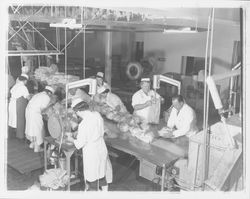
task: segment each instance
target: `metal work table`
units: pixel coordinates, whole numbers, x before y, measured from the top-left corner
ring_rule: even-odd
[[[109,122],[105,121],[106,126],[110,130],[115,131],[119,134],[117,138],[105,138],[106,145],[134,156],[139,160],[145,160],[150,162],[153,164],[163,167],[161,179],[161,191],[165,190],[164,189],[164,183],[166,172],[166,166],[170,163],[180,158],[183,158],[187,156],[187,151],[186,146],[182,146],[182,144],[177,144],[170,139],[156,139],[153,143],[149,144],[143,142],[134,137],[130,137],[129,139],[122,139],[121,134],[122,134],[113,122]],[[165,146],[166,143],[166,147],[162,148],[159,146],[157,146],[159,140],[159,142],[163,141]]]
[[[116,123],[105,120],[105,124],[108,129],[114,132],[117,132],[118,136],[117,138],[109,138],[105,137],[106,145],[134,156],[139,160],[145,160],[159,166],[163,167],[162,174],[161,179],[162,177],[161,186],[161,192],[164,188],[164,183],[166,172],[166,166],[170,163],[180,158],[183,158],[187,156],[187,150],[181,144],[177,144],[170,139],[156,139],[153,143],[149,144],[143,142],[134,137],[130,137],[127,139],[122,139],[122,132],[117,128]],[[74,145],[68,145],[63,142],[61,149],[64,153],[66,157],[67,173],[70,177],[70,158],[77,150]],[[59,148],[59,143],[55,141],[52,137],[44,137],[44,144],[46,149],[47,143],[52,144]],[[44,153],[44,157],[45,171],[47,168],[47,154],[45,149]],[[78,157],[75,160],[75,171],[77,175],[79,169],[77,168],[78,162]],[[160,143],[165,145],[163,149],[160,145]],[[68,184],[68,190],[70,190],[70,181]],[[158,126],[154,126],[154,132]]]

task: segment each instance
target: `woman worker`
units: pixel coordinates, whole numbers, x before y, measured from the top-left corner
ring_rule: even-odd
[[[78,133],[76,139],[69,137],[68,140],[74,143],[75,147],[78,149],[82,148],[83,159],[84,177],[85,181],[87,182],[88,190],[97,190],[101,187],[102,190],[107,190],[108,188],[107,183],[111,183],[112,179],[108,179],[108,177],[112,176],[112,167],[109,161],[108,156],[106,145],[103,138],[104,134],[104,123],[103,119],[99,113],[95,111],[90,110],[89,106],[86,102],[79,100],[79,103],[75,102],[73,109],[76,113],[82,120],[78,127]]]
[[[43,142],[43,140],[45,133],[44,125],[42,117],[42,111],[48,107],[50,103],[52,94],[54,93],[54,89],[50,86],[46,86],[44,91],[41,92],[34,95],[29,102],[26,109],[26,127],[25,132],[27,139],[31,142],[30,144],[30,148],[34,148],[34,152],[40,152],[41,150],[40,146]]]
[[[10,92],[11,96],[9,106],[9,116],[8,125],[11,127],[16,129],[16,137],[20,139],[24,139],[25,123],[25,110],[30,96],[28,90],[26,86],[28,80],[28,76],[25,74],[20,74],[22,75],[18,77],[18,80],[15,85],[11,88]]]

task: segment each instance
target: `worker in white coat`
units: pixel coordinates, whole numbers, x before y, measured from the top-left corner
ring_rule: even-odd
[[[167,138],[175,138],[183,136],[189,137],[197,133],[198,129],[196,125],[196,115],[194,110],[187,104],[185,102],[182,96],[180,95],[176,95],[172,97],[172,110],[171,110],[169,118],[167,122],[167,127],[165,127],[159,131],[160,136]]]
[[[27,101],[28,100],[30,95],[29,94],[27,87],[25,86],[28,80],[28,76],[25,74],[20,74],[22,75],[18,77],[18,80],[15,85],[11,88],[10,92],[11,96],[9,104],[9,112],[8,125],[11,127],[16,129],[17,127],[17,115],[19,115],[17,110],[17,100],[23,98],[23,100]],[[18,119],[23,121],[21,127],[21,129],[17,130],[17,132],[21,130],[23,135],[24,135],[25,117],[25,110],[27,103],[26,101],[25,105],[26,106],[19,107],[22,108],[22,111],[23,115],[18,117]],[[22,136],[18,136],[19,133],[17,133],[17,137],[22,138],[23,138]]]
[[[150,113],[150,107],[155,103],[158,101],[161,101],[161,96],[157,93],[154,91],[150,89],[151,81],[150,83],[150,78],[142,78],[140,83],[141,89],[135,93],[134,94],[132,97],[132,105],[134,109],[134,114],[140,117],[144,123],[147,123],[151,121],[149,121]]]
[[[97,86],[97,94],[100,94],[101,93],[103,88],[106,89],[112,90],[111,89],[110,85],[108,85],[104,80],[104,74],[103,72],[99,72],[96,74]]]
[[[34,152],[40,152],[41,150],[40,146],[43,142],[44,137],[45,133],[44,125],[42,117],[42,111],[47,108],[50,104],[51,99],[51,95],[54,93],[54,89],[50,86],[46,86],[44,91],[41,92],[34,95],[29,102],[26,109],[26,127],[25,132],[27,139],[31,142],[30,144],[30,148],[34,148]]]
[[[99,91],[103,91],[101,93],[101,95],[104,100],[103,99],[104,103],[105,103],[114,110],[116,110],[116,111],[124,113],[128,111],[127,110],[125,106],[121,100],[116,94],[112,93],[110,93],[112,92],[108,89],[101,88],[103,89]]]
[[[108,160],[108,154],[105,142],[103,137],[104,135],[104,123],[103,119],[99,113],[95,111],[90,110],[89,106],[86,102],[79,100],[80,102],[74,105],[73,109],[76,113],[82,120],[79,125],[77,134],[76,139],[70,137],[69,141],[73,142],[77,149],[82,149],[83,158],[84,178],[89,188],[88,190],[99,190],[99,186],[103,190],[107,190],[108,186],[107,183],[112,182],[112,179],[108,179],[107,171],[109,167],[109,176],[112,172],[112,168],[110,163]]]

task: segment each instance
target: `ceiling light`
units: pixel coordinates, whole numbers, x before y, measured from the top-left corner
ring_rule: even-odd
[[[164,29],[163,31],[164,35],[166,33],[198,33],[198,31],[196,30],[191,30],[191,28],[185,28],[181,29]]]
[[[62,19],[64,20],[60,23],[50,23],[50,27],[65,28],[75,29],[79,29],[82,28],[82,24],[78,24],[76,23],[76,19],[66,18],[67,19]]]

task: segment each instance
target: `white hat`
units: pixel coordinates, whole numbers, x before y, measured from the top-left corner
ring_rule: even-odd
[[[78,104],[84,101],[80,98],[77,98],[72,100],[71,108],[73,108]]]
[[[150,82],[150,78],[141,78],[141,82]]]
[[[28,80],[29,78],[30,77],[26,74],[22,74],[20,75]]]
[[[46,86],[45,89],[51,91],[52,95],[55,91],[51,86]]]
[[[104,73],[102,72],[97,72],[96,77],[104,78]]]

